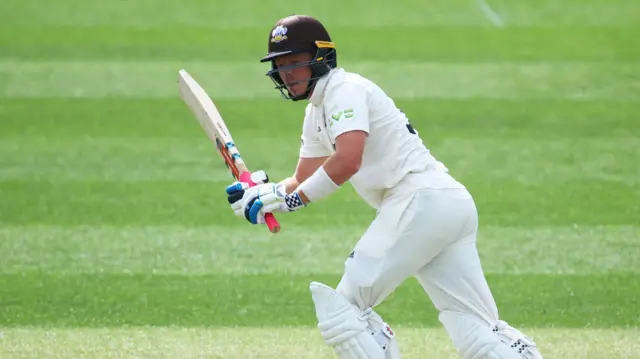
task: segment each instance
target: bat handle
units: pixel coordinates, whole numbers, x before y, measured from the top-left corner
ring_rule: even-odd
[[[272,213],[265,213],[265,219],[266,223],[271,233],[278,233],[280,230],[280,224]],[[252,187],[256,185],[255,183],[251,181],[251,174],[249,171],[245,171],[239,175],[239,180],[242,182],[246,182]]]

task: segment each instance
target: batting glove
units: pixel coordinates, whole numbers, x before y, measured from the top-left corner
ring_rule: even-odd
[[[297,192],[290,194],[286,194],[284,184],[268,183],[260,186],[256,186],[256,190],[248,194],[244,200],[244,215],[247,220],[254,224],[265,224],[264,216],[266,213],[281,212],[293,212],[307,205],[301,199]]]
[[[243,210],[244,201],[248,196],[253,196],[256,191],[258,186],[255,186],[250,188],[248,183],[235,181],[225,189],[228,197],[228,201],[231,206],[231,208],[237,216],[244,217],[244,208]],[[258,185],[267,183],[269,179],[267,175],[264,171],[257,171],[252,173],[250,180]]]

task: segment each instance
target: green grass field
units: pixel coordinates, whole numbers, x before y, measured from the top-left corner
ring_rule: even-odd
[[[504,319],[534,337],[546,358],[640,358],[640,3],[636,0],[589,0],[487,1],[455,0],[264,2],[246,0],[128,1],[65,0],[54,2],[4,0],[0,1],[0,359],[197,358],[333,358],[318,333],[308,283],[314,280],[337,285],[345,258],[375,214],[346,186],[328,199],[294,214],[279,216],[284,232],[275,236],[232,215],[223,190],[232,179],[211,144],[177,94],[177,70],[186,67],[217,101],[250,168],[266,170],[274,180],[289,176],[295,167],[305,104],[282,101],[258,60],[265,53],[268,32],[277,19],[292,13],[313,14],[326,24],[339,49],[339,65],[377,81],[409,116],[430,149],[475,196],[481,219],[479,245],[487,276]],[[435,311],[416,281],[411,278],[377,309],[393,325],[406,358],[457,358]]]

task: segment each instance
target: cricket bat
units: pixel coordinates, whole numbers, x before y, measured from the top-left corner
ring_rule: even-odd
[[[212,100],[205,91],[199,84],[185,69],[178,70],[179,76],[179,89],[181,97],[188,107],[198,120],[200,124],[211,141],[214,142],[226,165],[235,179],[239,181],[248,183],[252,187],[257,185],[251,181],[251,173],[248,169],[233,139],[229,130],[220,113]],[[280,231],[280,225],[272,213],[268,213],[264,215],[266,223],[271,233],[276,233]]]

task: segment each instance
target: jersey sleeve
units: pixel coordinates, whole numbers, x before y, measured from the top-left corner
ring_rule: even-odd
[[[340,135],[348,131],[360,130],[369,133],[369,112],[366,89],[358,84],[348,83],[343,83],[330,90],[325,100],[326,120],[328,131],[333,142]]]
[[[318,135],[317,126],[313,124],[312,118],[307,114],[304,121],[301,138],[300,139],[301,143],[300,147],[299,156],[303,158],[313,158],[330,156],[332,151],[323,144]]]

